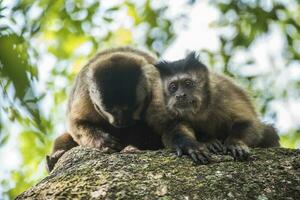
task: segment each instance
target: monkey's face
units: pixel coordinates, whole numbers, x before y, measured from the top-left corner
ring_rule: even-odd
[[[191,52],[186,58],[179,60],[171,62],[163,61],[156,64],[157,69],[159,70],[164,87],[164,91],[165,103],[168,110],[176,116],[184,118],[191,116],[199,111],[205,105],[207,105],[210,96],[209,92],[209,73],[207,67],[200,62],[198,57],[195,52]]]
[[[189,72],[191,73],[185,72],[187,73],[179,73],[172,76],[166,77],[163,82],[164,82],[165,103],[166,103],[168,110],[174,113],[178,116],[182,116],[191,113],[196,113],[199,109],[204,99],[205,81],[201,79],[201,75],[197,77],[198,73],[194,72],[195,73]]]
[[[89,82],[90,97],[98,113],[108,120],[110,124],[118,128],[122,128],[132,126],[136,121],[140,119],[143,109],[145,105],[147,94],[147,90],[142,87],[146,87],[143,81],[141,67],[136,64],[137,63],[126,61],[128,62],[115,62],[117,61],[106,64],[112,66],[102,69],[93,71],[91,79]]]

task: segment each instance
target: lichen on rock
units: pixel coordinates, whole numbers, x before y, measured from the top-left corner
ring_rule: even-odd
[[[158,151],[147,151],[136,153],[122,153],[106,154],[97,150],[89,148],[76,147],[69,151],[60,159],[52,172],[39,183],[18,196],[17,199],[259,199],[263,200],[268,199],[298,199],[300,195],[300,151],[296,150],[280,148],[264,149],[254,149],[249,161],[239,162],[233,160],[230,156],[222,155],[213,157],[213,163],[206,165],[196,165],[187,157],[178,158],[172,153],[166,150]]]

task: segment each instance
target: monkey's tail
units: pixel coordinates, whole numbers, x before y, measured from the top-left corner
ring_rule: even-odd
[[[267,124],[263,123],[263,128],[264,126],[263,132],[263,136],[261,142],[259,146],[263,148],[274,147],[278,147],[280,146],[279,139],[280,139],[278,135],[277,131],[272,124]]]

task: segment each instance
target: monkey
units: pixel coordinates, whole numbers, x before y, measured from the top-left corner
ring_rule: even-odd
[[[208,153],[206,143],[211,146],[215,153],[222,150],[225,146],[225,152],[232,155],[235,160],[243,160],[248,158],[250,153],[250,148],[259,147],[265,148],[279,146],[279,137],[275,129],[272,125],[265,124],[260,121],[248,94],[242,88],[238,86],[230,79],[207,68],[204,64],[200,62],[199,57],[195,52],[192,52],[183,59],[171,62],[165,61],[158,62],[155,66],[159,70],[161,79],[165,106],[175,125],[165,135],[165,142],[174,148],[180,157],[183,153],[190,155],[195,162],[207,163],[211,160],[204,155]],[[177,126],[179,129],[173,129]]]
[[[51,156],[46,155],[46,170],[49,172],[51,172],[54,167],[55,164],[62,155],[68,150],[79,145],[75,142],[72,137],[69,133],[66,132],[64,133],[55,139],[54,145],[52,151]]]
[[[151,103],[153,94],[157,94],[152,91],[159,79],[159,71],[153,66],[157,62],[156,58],[148,53],[129,47],[120,47],[103,51],[99,53],[93,58],[82,68],[77,76],[69,98],[68,104],[67,115],[69,127],[68,133],[66,133],[55,141],[54,148],[51,155],[47,157],[47,164],[50,172],[59,158],[64,152],[77,145],[99,149],[109,153],[118,152],[130,145],[140,150],[155,150],[163,148],[161,140],[161,136],[154,131],[153,124],[150,119],[148,124],[146,119],[154,116],[148,112],[157,112],[160,108],[156,108],[148,109],[149,105],[156,106],[157,100]],[[158,119],[163,118],[163,114],[159,117]]]

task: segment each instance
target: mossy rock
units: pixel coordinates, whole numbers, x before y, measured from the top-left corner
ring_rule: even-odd
[[[213,163],[206,165],[196,165],[187,157],[178,158],[172,153],[168,151],[147,151],[139,153],[126,154],[122,153],[108,154],[89,148],[78,147],[69,151],[60,159],[55,168],[50,175],[46,177],[39,183],[17,197],[18,199],[131,199],[249,199],[267,200],[282,199],[300,199],[300,151],[298,150],[280,148],[264,149],[253,149],[249,161],[239,162],[233,160],[230,156],[223,155],[213,157]]]

